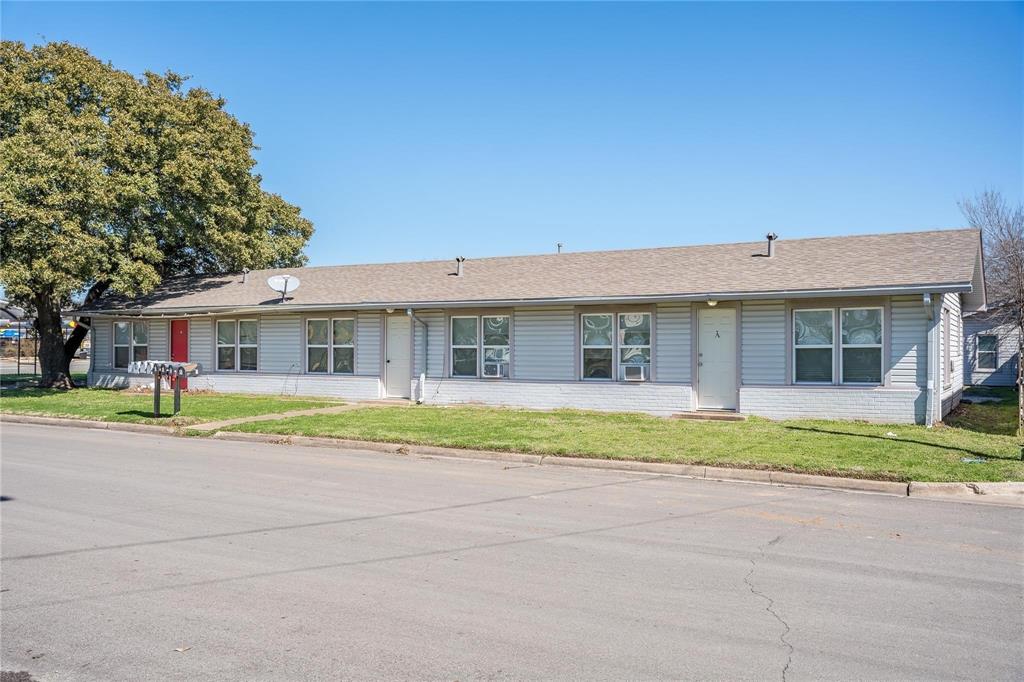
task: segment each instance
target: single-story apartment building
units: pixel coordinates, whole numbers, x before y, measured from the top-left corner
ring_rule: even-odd
[[[993,306],[988,310],[966,313],[964,317],[964,332],[965,381],[966,385],[999,386],[1013,386],[1017,384],[1018,366],[1020,359],[1020,330],[1011,320],[1006,309],[1000,306]]]
[[[670,414],[714,409],[775,418],[826,418],[918,423],[938,422],[958,401],[963,388],[962,314],[986,307],[980,233],[975,230],[935,231],[679,247],[399,263],[295,268],[167,280],[151,294],[132,300],[111,296],[79,314],[93,317],[89,385],[115,387],[151,380],[126,374],[130,361],[144,359],[198,362],[202,372],[189,386],[219,391],[338,397],[350,399],[401,398],[429,404],[473,403],[541,408],[573,408]],[[283,296],[268,286],[268,277],[290,275],[293,285]]]

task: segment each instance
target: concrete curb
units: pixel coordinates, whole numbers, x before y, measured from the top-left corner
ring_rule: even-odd
[[[911,482],[907,493],[912,497],[994,504],[1024,507],[1024,483],[1011,482],[1001,483],[980,482],[974,483]]]
[[[473,450],[428,446],[303,436],[218,431],[210,437],[219,440],[281,444],[338,449],[351,449],[389,453],[389,454],[451,457],[530,464],[540,464],[545,458],[539,455],[495,451]]]
[[[94,429],[124,431],[144,433],[157,433],[165,435],[175,435],[177,431],[176,427],[118,422],[107,422],[92,420],[83,420],[71,418],[47,417],[13,414],[4,414],[0,420],[0,423],[22,423],[55,426],[63,426]]]
[[[505,452],[326,438],[222,431],[213,434],[212,438],[229,441],[286,444],[316,447],[358,449],[397,454],[509,462],[538,465],[548,465],[673,476],[718,481],[755,483],[783,486],[809,487],[849,491],[878,493],[906,497],[908,493],[908,483],[835,477],[763,470],[717,467],[683,464],[600,459],[592,459],[583,457],[547,456]]]
[[[777,471],[668,463],[599,459],[403,444],[316,437],[218,431],[205,437],[219,440],[382,452],[392,454],[496,461],[536,465],[549,465],[674,476],[708,480],[755,483],[780,486],[808,487],[950,501],[1024,507],[1024,482],[976,482],[961,483],[899,482],[826,476]],[[184,435],[182,429],[163,426],[9,414],[1,417],[0,422],[19,423],[125,431],[166,435]]]

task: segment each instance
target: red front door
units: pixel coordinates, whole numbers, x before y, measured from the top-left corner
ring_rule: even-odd
[[[188,338],[188,321],[183,319],[181,320],[173,320],[171,323],[171,361],[176,362],[187,362],[189,345]],[[187,379],[181,379],[181,389],[187,389]]]

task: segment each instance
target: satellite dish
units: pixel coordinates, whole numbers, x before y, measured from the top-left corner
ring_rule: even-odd
[[[300,284],[299,278],[292,275],[274,275],[267,279],[268,286],[273,290],[281,294],[281,300],[284,301],[288,293],[293,292],[299,288]]]

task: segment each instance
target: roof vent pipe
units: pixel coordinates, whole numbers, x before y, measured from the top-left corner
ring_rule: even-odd
[[[460,256],[456,258],[456,270],[455,275],[459,277],[463,277],[463,264],[466,259]]]
[[[774,241],[778,239],[778,234],[771,232],[766,235],[767,241],[767,257],[770,258],[774,256]]]
[[[562,251],[564,244],[561,242],[557,242],[556,246],[557,250],[557,253],[562,253]]]
[[[246,283],[247,280],[247,276],[250,271],[248,268],[243,268],[242,273],[242,283]]]

